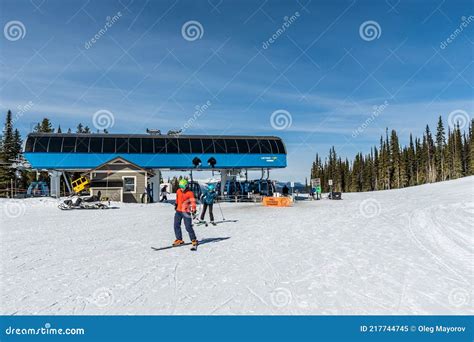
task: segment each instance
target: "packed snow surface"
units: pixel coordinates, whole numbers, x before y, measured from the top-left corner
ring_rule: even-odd
[[[288,208],[272,208],[253,203],[223,203],[222,207],[226,220],[215,226],[195,226],[199,239],[206,241],[195,253],[188,246],[159,251],[150,248],[169,245],[175,239],[172,226],[174,212],[172,204],[157,203],[148,205],[115,203],[119,209],[60,211],[55,199],[0,200],[1,228],[0,314],[307,314],[472,314],[474,199],[474,177],[398,190],[365,193],[343,194],[343,200],[300,201]],[[222,222],[219,206],[215,206],[215,217]]]

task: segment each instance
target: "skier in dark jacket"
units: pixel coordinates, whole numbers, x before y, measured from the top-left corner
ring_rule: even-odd
[[[168,200],[167,197],[168,192],[167,189],[167,185],[164,185],[161,189],[161,196],[162,196],[160,200],[160,202],[163,202]]]
[[[282,195],[284,196],[288,196],[289,194],[289,189],[287,185],[285,184],[282,189]]]
[[[203,195],[202,194],[201,199],[203,203],[203,207],[200,219],[202,223],[203,221],[208,207],[209,209],[210,222],[215,225],[213,211],[213,205],[215,200],[217,196],[217,192],[215,190],[215,185],[213,184],[209,184]]]

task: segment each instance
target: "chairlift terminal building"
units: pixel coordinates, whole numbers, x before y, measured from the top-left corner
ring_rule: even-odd
[[[272,136],[177,135],[111,134],[29,133],[25,142],[24,155],[34,169],[51,171],[52,177],[60,177],[61,173],[68,172],[88,171],[119,157],[151,172],[154,176],[151,180],[156,193],[159,193],[160,170],[215,170],[221,172],[223,183],[230,170],[267,170],[277,168],[285,168],[287,164],[287,155],[285,146],[280,138]],[[51,185],[52,193],[55,187]]]

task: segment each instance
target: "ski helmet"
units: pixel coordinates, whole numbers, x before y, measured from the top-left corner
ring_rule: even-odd
[[[181,179],[179,182],[179,187],[182,189],[186,188],[188,184],[188,181],[185,179]]]

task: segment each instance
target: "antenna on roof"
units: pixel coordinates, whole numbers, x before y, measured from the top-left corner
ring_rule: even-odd
[[[161,130],[157,129],[148,129],[147,127],[146,131],[148,134],[153,135],[161,135]]]

